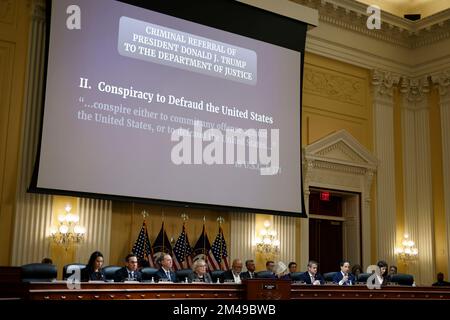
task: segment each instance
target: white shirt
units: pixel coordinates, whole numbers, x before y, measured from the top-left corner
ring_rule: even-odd
[[[234,282],[238,284],[242,283],[241,282],[241,279],[239,274],[236,275],[233,271],[232,274],[234,278]]]
[[[350,278],[349,276],[347,280],[348,284],[348,285],[352,285],[352,283],[350,279]],[[339,280],[339,285],[343,285],[345,282],[343,278],[340,282]],[[342,276],[344,277],[346,275],[341,271]],[[347,276],[349,275],[348,273]]]

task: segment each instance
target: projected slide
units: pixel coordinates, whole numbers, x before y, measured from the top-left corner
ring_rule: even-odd
[[[291,213],[300,213],[302,208],[301,176],[300,121],[301,56],[300,52],[145,9],[110,0],[59,0],[52,3],[50,38],[45,103],[37,187],[43,189],[170,201]]]

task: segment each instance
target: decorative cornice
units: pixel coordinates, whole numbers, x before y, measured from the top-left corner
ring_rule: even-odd
[[[376,95],[392,97],[393,95],[393,89],[395,85],[399,83],[400,79],[400,75],[395,75],[390,72],[379,70],[373,70],[371,76],[372,74],[372,87]]]
[[[364,35],[407,48],[415,48],[425,46],[450,38],[450,18],[449,20],[450,9],[441,12],[436,14],[414,22],[382,11],[381,17],[382,21],[380,30],[372,30],[368,29],[366,24],[368,16],[366,12],[368,6],[353,0],[290,0],[296,3],[319,10],[319,20],[331,24],[336,25],[341,28],[351,30]]]

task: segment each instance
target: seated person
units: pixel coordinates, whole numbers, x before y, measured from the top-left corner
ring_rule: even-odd
[[[227,271],[222,274],[220,282],[233,282],[239,284],[243,281],[242,280],[240,276],[242,269],[243,265],[241,260],[239,259],[234,259],[232,263],[232,269],[231,269]]]
[[[247,260],[245,263],[247,270],[247,271],[240,274],[241,279],[251,279],[256,278],[255,268],[256,270],[256,268],[254,260]]]
[[[96,251],[92,253],[86,266],[81,272],[81,277],[82,281],[104,281],[105,279],[105,275],[102,269],[104,259],[102,253],[98,251]]]
[[[156,273],[155,275],[158,281],[159,281],[179,282],[178,281],[176,274],[171,270],[172,268],[173,261],[171,256],[169,255],[171,254],[164,254],[159,262],[159,264],[161,267]]]
[[[46,264],[53,264],[53,262],[51,258],[43,258],[41,262],[41,263]]]
[[[333,278],[333,282],[340,285],[340,286],[345,285],[353,285],[355,282],[355,278],[353,274],[349,273],[350,268],[350,264],[349,261],[341,261],[340,266],[340,272],[337,272]]]
[[[440,272],[437,275],[437,282],[433,283],[432,286],[450,286],[450,282],[444,281],[444,274]]]
[[[193,273],[189,275],[188,279],[190,283],[191,282],[197,282],[212,283],[212,279],[208,272],[207,271],[207,266],[206,262],[202,259],[199,259],[194,262],[192,267]]]
[[[388,264],[384,261],[381,260],[377,262],[377,265],[380,269],[380,275],[377,275],[377,276],[378,284],[379,282],[382,286],[386,286],[387,284],[390,280],[390,276],[388,273]]]
[[[142,275],[140,271],[138,271],[138,259],[136,255],[132,253],[127,255],[125,259],[126,265],[120,269],[115,272],[114,279],[115,282],[134,281],[142,281]]]
[[[361,265],[357,264],[355,264],[352,268],[351,274],[352,273],[355,277],[356,280],[360,274],[363,273],[362,270],[362,269]]]
[[[397,267],[395,265],[391,265],[393,266],[390,266],[389,270],[389,274],[392,278],[392,276],[397,274]]]
[[[310,262],[309,260],[307,267],[307,271],[302,274],[299,280],[307,284],[314,285],[322,285],[326,282],[325,281],[324,277],[319,273],[318,272],[318,263],[315,261],[311,260]]]
[[[288,265],[289,273],[296,273],[297,271],[297,263],[295,262],[290,262]]]

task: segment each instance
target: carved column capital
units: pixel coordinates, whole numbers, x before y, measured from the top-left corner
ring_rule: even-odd
[[[426,96],[426,94],[430,92],[431,86],[431,82],[429,78],[430,77],[414,78],[402,77],[400,81],[399,86],[400,91],[404,96],[407,101],[414,103],[423,101]]]
[[[446,96],[446,95],[450,96],[450,89],[449,91],[450,83],[450,70],[447,70],[439,74],[431,76],[433,84],[438,87],[439,92],[441,96]]]
[[[400,77],[399,75],[396,75],[388,71],[378,70],[372,70],[371,75],[371,82],[374,93],[379,96],[384,96],[393,97],[393,89],[395,85],[399,83]]]

